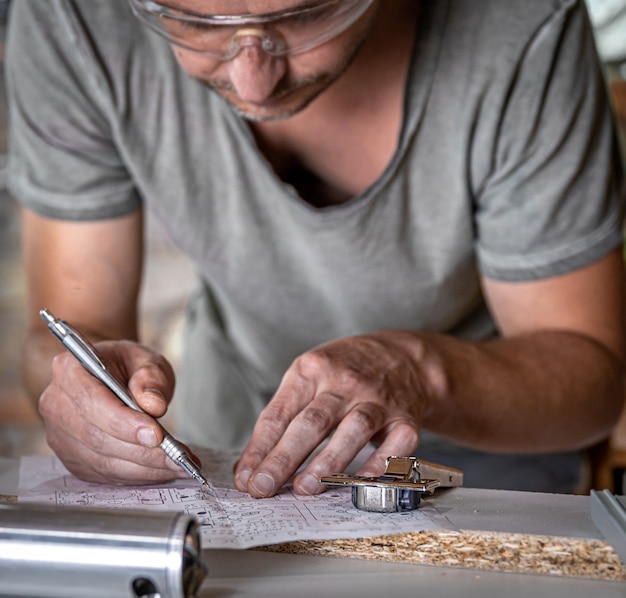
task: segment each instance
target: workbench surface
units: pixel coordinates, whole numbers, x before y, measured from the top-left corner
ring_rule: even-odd
[[[340,596],[344,598],[386,595],[390,592],[409,592],[411,596],[507,597],[592,598],[626,598],[626,570],[591,521],[588,496],[563,495],[456,488],[440,492],[431,499],[433,506],[459,528],[459,532],[408,534],[376,540],[321,542],[301,542],[255,550],[204,550],[210,573],[199,594],[199,598],[228,598],[241,596],[268,597]],[[0,458],[0,495],[17,494],[18,460]],[[489,552],[501,552],[495,560],[509,566],[480,568],[481,555],[487,556]],[[574,552],[580,566],[571,566]],[[509,565],[516,561],[524,566],[516,568]],[[584,550],[594,550],[594,554],[585,556]]]

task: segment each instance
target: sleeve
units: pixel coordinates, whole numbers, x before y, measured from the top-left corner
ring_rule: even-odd
[[[69,0],[23,0],[14,3],[10,16],[7,39],[6,70],[9,110],[9,188],[16,200],[41,215],[52,218],[75,220],[89,220],[117,217],[139,209],[140,201],[130,176],[116,148],[112,126],[115,112],[104,69],[99,69],[96,51],[89,38],[85,15],[79,15],[75,3]]]
[[[489,278],[508,281],[530,280],[558,275],[588,265],[622,243],[624,208],[624,175],[607,93],[586,12],[581,2],[561,1],[558,9],[541,26],[526,46],[513,70],[494,145],[492,169],[476,196],[477,255],[481,272]]]

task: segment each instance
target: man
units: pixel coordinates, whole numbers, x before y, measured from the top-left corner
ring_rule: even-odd
[[[220,447],[246,445],[235,471],[236,487],[257,497],[272,496],[326,439],[330,439],[293,481],[297,493],[320,493],[319,476],[343,470],[370,439],[377,448],[360,473],[380,474],[388,455],[438,455],[446,465],[464,464],[467,485],[559,490],[576,486],[581,450],[606,436],[621,410],[623,391],[623,273],[621,253],[622,183],[608,107],[585,12],[577,1],[373,0],[161,0],[31,0],[14,6],[8,51],[11,100],[11,188],[24,207],[23,234],[31,320],[24,353],[24,377],[44,419],[50,444],[71,471],[85,479],[119,484],[161,482],[179,475],[158,448],[161,431],[147,416],[130,411],[88,375],[43,328],[36,311],[44,306],[85,332],[149,414],[162,417],[174,393],[174,374],[164,358],[137,344],[137,304],[142,262],[142,205],[154,210],[198,269],[199,287],[189,306],[184,364],[177,378],[178,435],[185,441]]]

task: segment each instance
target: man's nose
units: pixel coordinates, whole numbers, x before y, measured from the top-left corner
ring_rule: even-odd
[[[230,81],[240,99],[255,103],[260,103],[270,98],[275,87],[286,71],[286,58],[277,56],[273,56],[264,51],[261,46],[262,40],[260,35],[253,33],[248,33],[237,38],[241,49],[228,63]]]

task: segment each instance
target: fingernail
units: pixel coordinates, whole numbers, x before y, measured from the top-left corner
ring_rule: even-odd
[[[274,489],[275,483],[272,477],[264,473],[259,473],[254,476],[250,482],[249,487],[256,491],[256,493],[262,496],[270,496]]]
[[[162,402],[166,400],[162,392],[156,389],[152,388],[146,388],[143,392],[144,397],[148,397],[151,401]]]
[[[297,485],[300,492],[310,495],[318,494],[320,492],[321,486],[319,483],[317,478],[312,475],[308,474],[305,475],[299,480]]]
[[[153,428],[142,428],[138,430],[137,436],[138,440],[141,445],[150,448],[156,447],[158,445],[157,438],[156,434]]]
[[[235,480],[236,485],[240,488],[247,489],[249,480],[251,475],[251,471],[247,470],[243,470],[243,471],[236,475]]]

